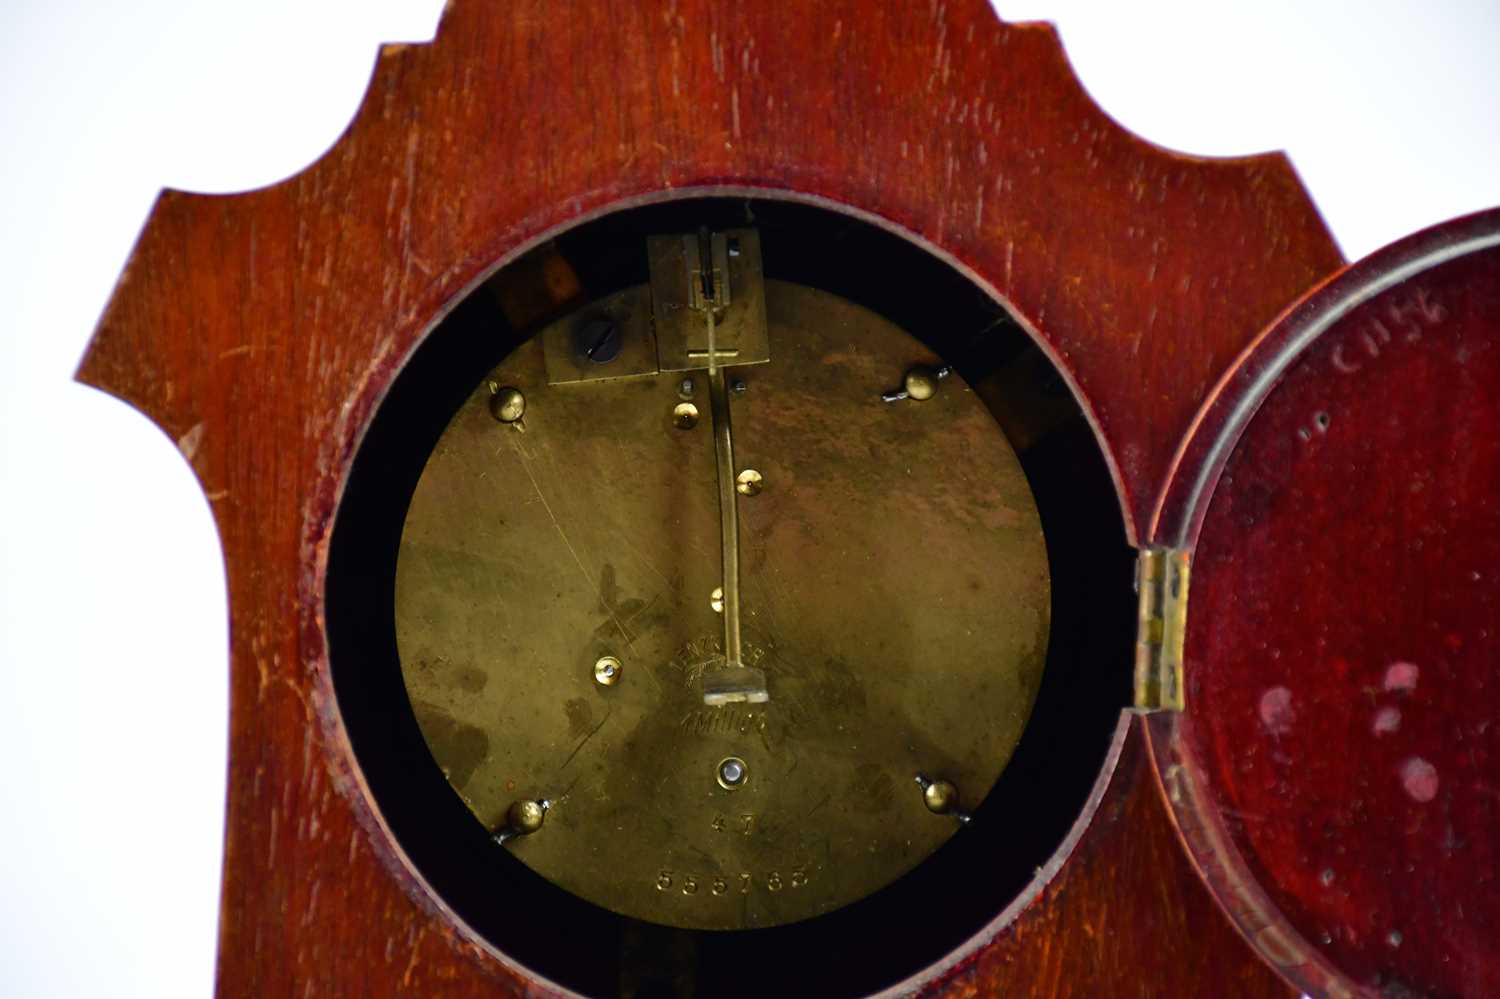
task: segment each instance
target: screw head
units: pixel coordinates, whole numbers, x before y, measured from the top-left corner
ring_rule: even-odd
[[[909,398],[915,401],[921,401],[932,398],[937,389],[939,376],[935,370],[926,366],[915,366],[906,373],[903,387]]]
[[[623,339],[618,324],[608,317],[599,316],[587,320],[575,330],[574,339],[575,348],[582,357],[597,364],[606,364],[616,359],[621,353]]]
[[[713,588],[710,595],[710,607],[717,613],[722,613],[724,606],[724,597],[722,586]]]
[[[747,383],[742,379],[737,378],[732,381],[729,387],[732,392],[737,395],[743,395],[747,390]]]
[[[528,835],[540,829],[544,823],[547,806],[546,802],[529,799],[522,799],[513,803],[506,814],[511,830],[520,835]]]
[[[497,421],[508,424],[517,422],[522,418],[526,407],[525,397],[519,389],[507,386],[495,390],[489,401],[490,412]]]
[[[680,382],[678,388],[679,397],[685,400],[693,398],[695,391],[695,383],[691,377],[684,377]]]
[[[758,494],[762,491],[764,484],[763,476],[755,469],[745,469],[737,475],[736,486],[737,493],[747,496],[753,496]]]
[[[594,677],[597,683],[604,686],[610,686],[619,681],[623,669],[621,661],[617,657],[610,655],[599,657],[594,666]]]
[[[688,402],[679,403],[673,410],[672,415],[673,425],[679,429],[688,430],[696,427],[699,419],[699,411],[695,404]]]
[[[924,803],[929,810],[936,814],[946,814],[954,810],[958,804],[958,795],[956,787],[950,782],[942,780],[928,782],[923,788],[923,797]]]
[[[719,763],[716,773],[716,779],[720,786],[728,790],[735,790],[744,785],[748,775],[748,769],[744,761],[737,757],[727,757]]]

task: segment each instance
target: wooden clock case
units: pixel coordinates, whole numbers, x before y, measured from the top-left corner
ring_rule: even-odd
[[[144,411],[180,444],[212,504],[226,554],[231,614],[231,747],[219,975],[222,995],[550,994],[563,990],[468,922],[432,886],[384,816],[348,732],[330,664],[326,596],[330,546],[355,457],[390,390],[429,334],[481,281],[549,240],[613,212],[692,197],[759,197],[819,207],[882,228],[954,268],[1007,309],[1064,380],[1094,432],[1131,545],[1157,540],[1172,521],[1179,444],[1222,373],[1283,307],[1344,263],[1288,163],[1279,155],[1212,161],[1171,154],[1120,130],[1080,89],[1049,26],[1000,24],[984,0],[892,4],[843,0],[787,9],[686,0],[634,5],[454,0],[432,45],[384,48],[363,106],[341,141],[304,173],[269,188],[221,198],[165,191],[154,208],[78,375]],[[1156,767],[1174,753],[1173,718],[1122,712],[1087,803],[1052,855],[1013,898],[997,898],[969,936],[901,981],[864,982],[853,967],[799,983],[823,994],[889,988],[902,994],[1290,994],[1216,903],[1196,867],[1208,855],[1187,807],[1167,799]],[[1124,676],[1130,655],[1125,648],[1099,675]],[[561,950],[591,946],[549,927]],[[1268,942],[1235,909],[1236,921],[1264,951]],[[1185,851],[1173,821],[1187,819]]]
[[[1219,899],[1260,952],[1303,990],[1318,995],[1489,995],[1500,989],[1500,835],[1490,637],[1500,614],[1500,593],[1492,578],[1500,559],[1500,438],[1495,427],[1500,379],[1500,210],[1448,222],[1383,249],[1336,276],[1289,310],[1226,372],[1186,438],[1152,526],[1156,542],[1193,553],[1193,596],[1185,634],[1188,711],[1148,719],[1152,751],[1186,844]]]

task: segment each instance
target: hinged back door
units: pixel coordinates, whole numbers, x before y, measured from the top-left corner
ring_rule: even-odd
[[[1500,995],[1500,602],[1500,210],[1446,224],[1384,250],[1339,275],[1290,310],[1240,358],[1200,414],[1179,455],[1150,541],[1192,560],[1192,616],[1185,621],[1182,663],[1185,711],[1152,716],[1156,760],[1186,840],[1216,894],[1261,952],[1304,990],[1317,994]]]

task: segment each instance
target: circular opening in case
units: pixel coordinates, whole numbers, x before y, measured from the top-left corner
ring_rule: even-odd
[[[1050,859],[1079,815],[1100,773],[1130,688],[1121,663],[1134,635],[1133,566],[1111,477],[1090,426],[1058,373],[1005,309],[955,269],[913,243],[877,226],[822,208],[774,199],[682,199],[614,213],[574,228],[509,265],[458,303],[403,367],[376,413],[356,456],[333,526],[326,594],[331,670],[342,719],[372,795],[406,856],[446,904],[495,948],[546,979],[589,995],[751,995],[792,988],[827,995],[863,995],[920,973],[992,921]],[[927,812],[928,783],[910,787],[911,804],[944,832],[929,854],[824,912],[767,909],[773,927],[747,929],[686,928],[615,913],[554,884],[568,880],[522,851],[568,827],[567,784],[514,790],[547,802],[539,828],[502,846],[491,837],[504,826],[501,798],[481,805],[453,761],[484,765],[491,738],[412,694],[410,642],[397,634],[403,533],[421,506],[424,470],[469,403],[504,442],[541,441],[549,388],[486,383],[528,344],[542,358],[535,336],[562,317],[650,286],[646,238],[701,230],[758,232],[769,294],[842,302],[906,333],[927,353],[868,394],[871,414],[889,407],[930,407],[971,386],[1018,462],[1040,521],[1051,593],[1044,658],[1029,715],[988,795],[958,793],[958,807]],[[649,428],[656,441],[710,440],[713,408],[705,371],[661,373],[660,417]],[[607,640],[579,651],[578,684],[592,698],[639,696],[651,672]],[[748,802],[773,780],[765,760],[733,746],[696,769],[704,794]],[[748,525],[798,487],[751,448],[732,483]],[[567,340],[599,370],[632,362],[629,320],[600,313]],[[745,887],[786,898],[812,884],[808,868],[751,872]],[[729,368],[728,397],[747,431],[754,428],[755,367],[739,382]],[[649,389],[650,378],[609,388],[616,412]],[[657,889],[685,890],[682,872],[651,870]],[[597,849],[608,857],[629,846],[596,829]],[[717,615],[705,586],[693,612]],[[683,505],[717,509],[693,487]],[[945,457],[930,477],[960,474]],[[701,879],[705,901],[717,894],[717,879]],[[788,433],[818,422],[799,417]],[[908,397],[884,402],[880,389]]]

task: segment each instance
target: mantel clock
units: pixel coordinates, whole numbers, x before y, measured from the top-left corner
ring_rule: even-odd
[[[176,438],[210,499],[226,553],[231,615],[231,745],[219,977],[222,995],[1161,995],[1479,996],[1500,993],[1500,734],[1492,651],[1500,620],[1500,213],[1458,219],[1347,267],[1284,157],[1202,160],[1154,148],[1112,123],[1079,87],[1049,26],[1000,23],[983,0],[772,6],[677,0],[627,6],[454,0],[432,44],[384,48],[363,106],[338,144],[297,177],[227,198],[163,192],[102,320],[79,377],[134,404]]]

